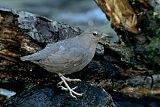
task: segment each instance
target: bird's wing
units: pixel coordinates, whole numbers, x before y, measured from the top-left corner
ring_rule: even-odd
[[[23,61],[33,61],[42,60],[46,58],[50,53],[56,53],[59,49],[58,45],[52,44],[47,44],[49,45],[45,45],[47,46],[43,49],[33,54],[21,57],[19,58]]]
[[[62,67],[66,67],[66,68],[70,66],[71,65],[75,64],[78,65],[83,63],[85,59],[86,57],[87,59],[87,55],[90,55],[89,51],[85,48],[77,47],[79,48],[75,47],[71,47],[73,48],[66,49],[60,48],[60,50],[54,54],[53,54],[49,56],[48,57],[47,59],[39,61],[38,63],[41,63],[41,65],[48,66],[57,67],[55,68]]]
[[[74,64],[76,62],[81,62],[84,57],[85,59],[85,57],[87,54],[88,53],[86,49],[85,48],[77,47],[79,48],[75,47],[72,47],[72,48],[64,50],[64,51],[56,53],[57,54],[53,56],[59,56],[54,58],[55,60],[55,62],[63,64],[63,63],[66,64]]]

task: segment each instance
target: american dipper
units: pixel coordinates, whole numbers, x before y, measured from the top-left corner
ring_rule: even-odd
[[[97,43],[101,40],[108,36],[108,35],[101,33],[95,32],[97,31],[92,32],[88,31],[90,32],[84,32],[80,35],[73,38],[66,39],[58,42],[46,45],[47,46],[43,49],[33,54],[21,57],[20,59],[23,61],[30,61],[46,69],[46,70],[50,72],[56,73],[58,74],[62,81],[58,83],[62,89],[67,90],[69,91],[71,96],[75,98],[77,97],[74,95],[81,96],[82,96],[82,93],[78,93],[73,90],[78,87],[70,88],[66,81],[70,82],[73,81],[82,81],[79,79],[72,79],[64,77],[63,75],[68,74],[69,74],[82,70],[92,59],[95,53]],[[60,84],[64,83],[66,87],[64,87]]]

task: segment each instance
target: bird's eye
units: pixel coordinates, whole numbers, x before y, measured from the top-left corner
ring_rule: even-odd
[[[98,33],[97,32],[93,32],[93,34],[95,37]]]

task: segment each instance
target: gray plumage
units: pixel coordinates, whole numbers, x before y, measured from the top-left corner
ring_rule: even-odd
[[[33,54],[21,57],[21,60],[24,61],[30,61],[37,64],[42,67],[46,69],[47,71],[51,72],[64,74],[68,74],[79,71],[85,67],[92,59],[95,53],[97,43],[105,36],[101,34],[99,34],[96,32],[85,32],[80,35],[73,38],[72,38],[57,42],[58,43],[48,44],[46,47],[40,51]]]

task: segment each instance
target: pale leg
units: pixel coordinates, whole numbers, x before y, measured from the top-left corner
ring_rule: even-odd
[[[59,75],[60,78],[61,78],[62,81],[58,83],[58,85],[61,85],[62,83],[64,83],[66,87],[63,87],[63,86],[58,86],[61,87],[63,90],[66,90],[69,91],[71,96],[73,97],[76,98],[76,96],[75,95],[77,95],[77,96],[82,96],[83,94],[82,93],[78,93],[73,90],[76,89],[77,87],[71,88],[69,86],[66,81],[71,82],[71,81],[82,81],[80,79],[70,79],[70,78],[67,78],[63,76],[62,74],[59,73],[58,75]],[[74,94],[74,95],[73,95]]]

